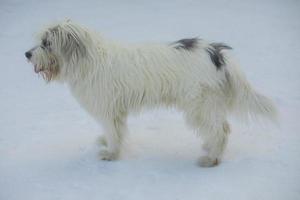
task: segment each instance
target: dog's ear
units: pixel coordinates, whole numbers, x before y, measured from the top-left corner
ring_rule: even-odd
[[[84,38],[81,37],[83,36],[79,36],[76,32],[69,32],[68,34],[67,32],[67,37],[68,41],[66,45],[66,47],[71,53],[72,51],[74,56],[75,55],[77,57],[84,57],[86,54],[86,47],[84,42]]]
[[[68,21],[64,24],[58,26],[58,29],[62,38],[62,42],[61,47],[62,53],[65,54],[66,58],[69,58],[69,60],[77,60],[77,59],[85,57],[87,53],[87,49],[86,45],[88,44],[88,35],[86,31],[82,28],[78,26],[73,24]]]

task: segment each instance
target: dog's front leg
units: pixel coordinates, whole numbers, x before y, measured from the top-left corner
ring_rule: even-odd
[[[105,120],[103,124],[105,133],[104,134],[100,140],[101,147],[100,152],[100,158],[103,160],[113,160],[117,159],[120,153],[121,146],[123,138],[127,128],[126,127],[126,123],[125,119],[117,117],[116,118],[109,120]]]

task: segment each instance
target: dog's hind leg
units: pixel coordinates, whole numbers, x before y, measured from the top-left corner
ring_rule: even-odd
[[[227,143],[227,138],[230,131],[229,125],[226,119],[226,105],[220,93],[206,90],[202,93],[201,97],[190,100],[188,106],[186,110],[186,117],[188,124],[192,126],[203,139],[203,149],[208,153],[200,158],[199,165],[203,167],[211,167],[218,164],[220,162],[222,155]]]
[[[125,117],[116,117],[113,119],[109,120],[105,120],[103,124],[105,133],[100,139],[100,143],[101,147],[100,152],[100,158],[103,160],[113,160],[117,159],[120,153],[120,149],[122,144],[123,138],[126,131],[127,130],[126,119]]]
[[[203,145],[203,149],[206,151],[207,155],[200,157],[199,164],[200,166],[205,167],[210,167],[216,165],[220,162],[222,155],[227,144],[228,134],[230,133],[230,129],[229,125],[227,121],[224,121],[220,123],[219,122],[209,125],[201,129],[202,133],[201,134],[204,141]]]

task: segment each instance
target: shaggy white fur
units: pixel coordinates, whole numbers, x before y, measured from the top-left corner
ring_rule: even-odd
[[[47,81],[58,80],[67,83],[73,95],[79,102],[97,121],[101,122],[105,129],[105,136],[101,140],[102,148],[100,154],[103,160],[112,160],[117,158],[119,154],[126,127],[126,118],[130,112],[137,112],[143,107],[151,108],[163,105],[175,107],[184,112],[187,123],[192,127],[202,136],[207,154],[200,159],[200,165],[207,167],[216,165],[220,160],[227,142],[227,138],[230,131],[230,127],[226,119],[228,114],[234,110],[247,117],[261,115],[273,120],[276,116],[276,110],[271,100],[255,91],[249,84],[237,65],[229,55],[223,44],[217,46],[198,39],[188,39],[169,44],[125,45],[106,40],[102,36],[68,20],[51,26],[45,29],[40,36],[41,41],[37,46],[26,53],[26,57],[34,64],[35,72],[41,73]]]

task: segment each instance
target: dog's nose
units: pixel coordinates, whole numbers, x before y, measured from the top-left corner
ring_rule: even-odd
[[[32,53],[29,51],[25,53],[26,58],[30,59],[32,57]]]

